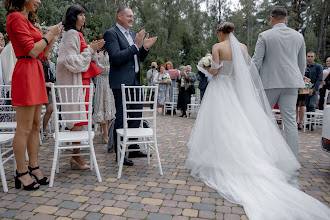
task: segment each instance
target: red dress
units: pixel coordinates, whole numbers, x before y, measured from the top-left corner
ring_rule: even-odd
[[[48,103],[42,62],[40,60],[32,58],[23,58],[18,60],[13,71],[12,82],[12,106],[29,106]],[[41,40],[43,36],[40,30],[33,26],[28,19],[18,12],[12,12],[7,18],[6,26],[7,32],[12,44],[16,57],[28,56],[35,43]],[[37,57],[41,59],[45,59],[42,51]]]
[[[95,63],[91,61],[89,69],[85,72],[82,73],[82,79],[83,85],[89,85],[90,83],[90,79],[95,77],[101,73],[103,72]],[[88,46],[83,37],[83,34],[80,32],[78,32],[80,39],[81,44],[80,48],[81,48],[80,52],[81,54],[84,50],[84,49],[88,48]],[[89,102],[89,89],[87,89],[85,98],[85,102]],[[81,126],[89,124],[86,122],[80,122],[82,123],[77,123],[73,126]],[[86,105],[86,111],[88,111],[88,105]],[[88,119],[88,114],[87,117]]]

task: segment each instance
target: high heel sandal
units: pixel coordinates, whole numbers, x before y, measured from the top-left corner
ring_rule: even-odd
[[[39,166],[38,166],[34,168],[32,168],[28,166],[29,171],[30,175],[34,177],[37,181],[38,184],[43,185],[48,185],[49,183],[50,182],[46,180],[48,179],[47,177],[43,177],[43,178],[39,180],[36,175],[32,174],[32,171],[39,169]]]
[[[29,171],[27,171],[23,173],[18,173],[16,169],[15,183],[15,187],[16,189],[20,189],[23,184],[23,189],[28,191],[35,190],[39,189],[39,186],[36,187],[34,186],[38,184],[36,182],[32,182],[32,183],[26,186],[20,181],[22,180],[19,180],[19,177],[21,177],[25,175],[29,174]]]
[[[85,165],[81,165],[72,157],[70,157],[70,162],[71,168],[72,170],[73,165],[78,166],[76,167],[80,170],[85,170],[90,169],[90,166],[86,164]]]

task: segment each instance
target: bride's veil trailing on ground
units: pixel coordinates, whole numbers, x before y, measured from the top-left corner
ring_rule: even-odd
[[[209,83],[187,145],[190,150],[186,162],[186,167],[191,170],[191,175],[219,192],[223,197],[231,202],[243,205],[245,211],[250,220],[306,220],[317,219],[327,220],[330,216],[329,208],[317,200],[297,189],[299,185],[296,176],[300,165],[285,141],[277,125],[263,88],[259,74],[247,52],[232,33],[230,33],[230,42],[232,54],[232,62],[221,60],[219,64],[212,62],[212,69],[219,69],[217,74],[213,76]]]

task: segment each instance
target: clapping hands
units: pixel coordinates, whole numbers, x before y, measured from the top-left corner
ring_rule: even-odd
[[[136,44],[138,48],[142,47],[143,44],[145,48],[147,50],[156,42],[158,37],[149,38],[149,34],[148,32],[145,38],[146,31],[144,30],[146,29],[142,29],[139,33],[136,34],[135,40],[135,44]]]
[[[91,42],[90,46],[94,51],[97,51],[103,47],[105,43],[104,39],[99,39],[101,40],[92,41],[92,44]]]

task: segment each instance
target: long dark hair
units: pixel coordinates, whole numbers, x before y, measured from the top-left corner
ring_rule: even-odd
[[[85,23],[84,26],[79,30],[77,30],[76,24],[78,19],[77,16],[82,13],[85,14],[86,12],[86,10],[81,6],[77,4],[73,5],[71,5],[67,10],[65,16],[65,18],[63,22],[65,32],[71,29],[72,29],[76,30],[84,34]]]
[[[4,2],[4,6],[7,12],[7,16],[13,12],[20,12],[24,10],[24,8],[25,0],[5,0]],[[38,28],[37,22],[39,24],[40,23],[36,13],[37,13],[37,11],[35,12],[29,12],[28,17],[28,19],[31,23],[33,25]]]

